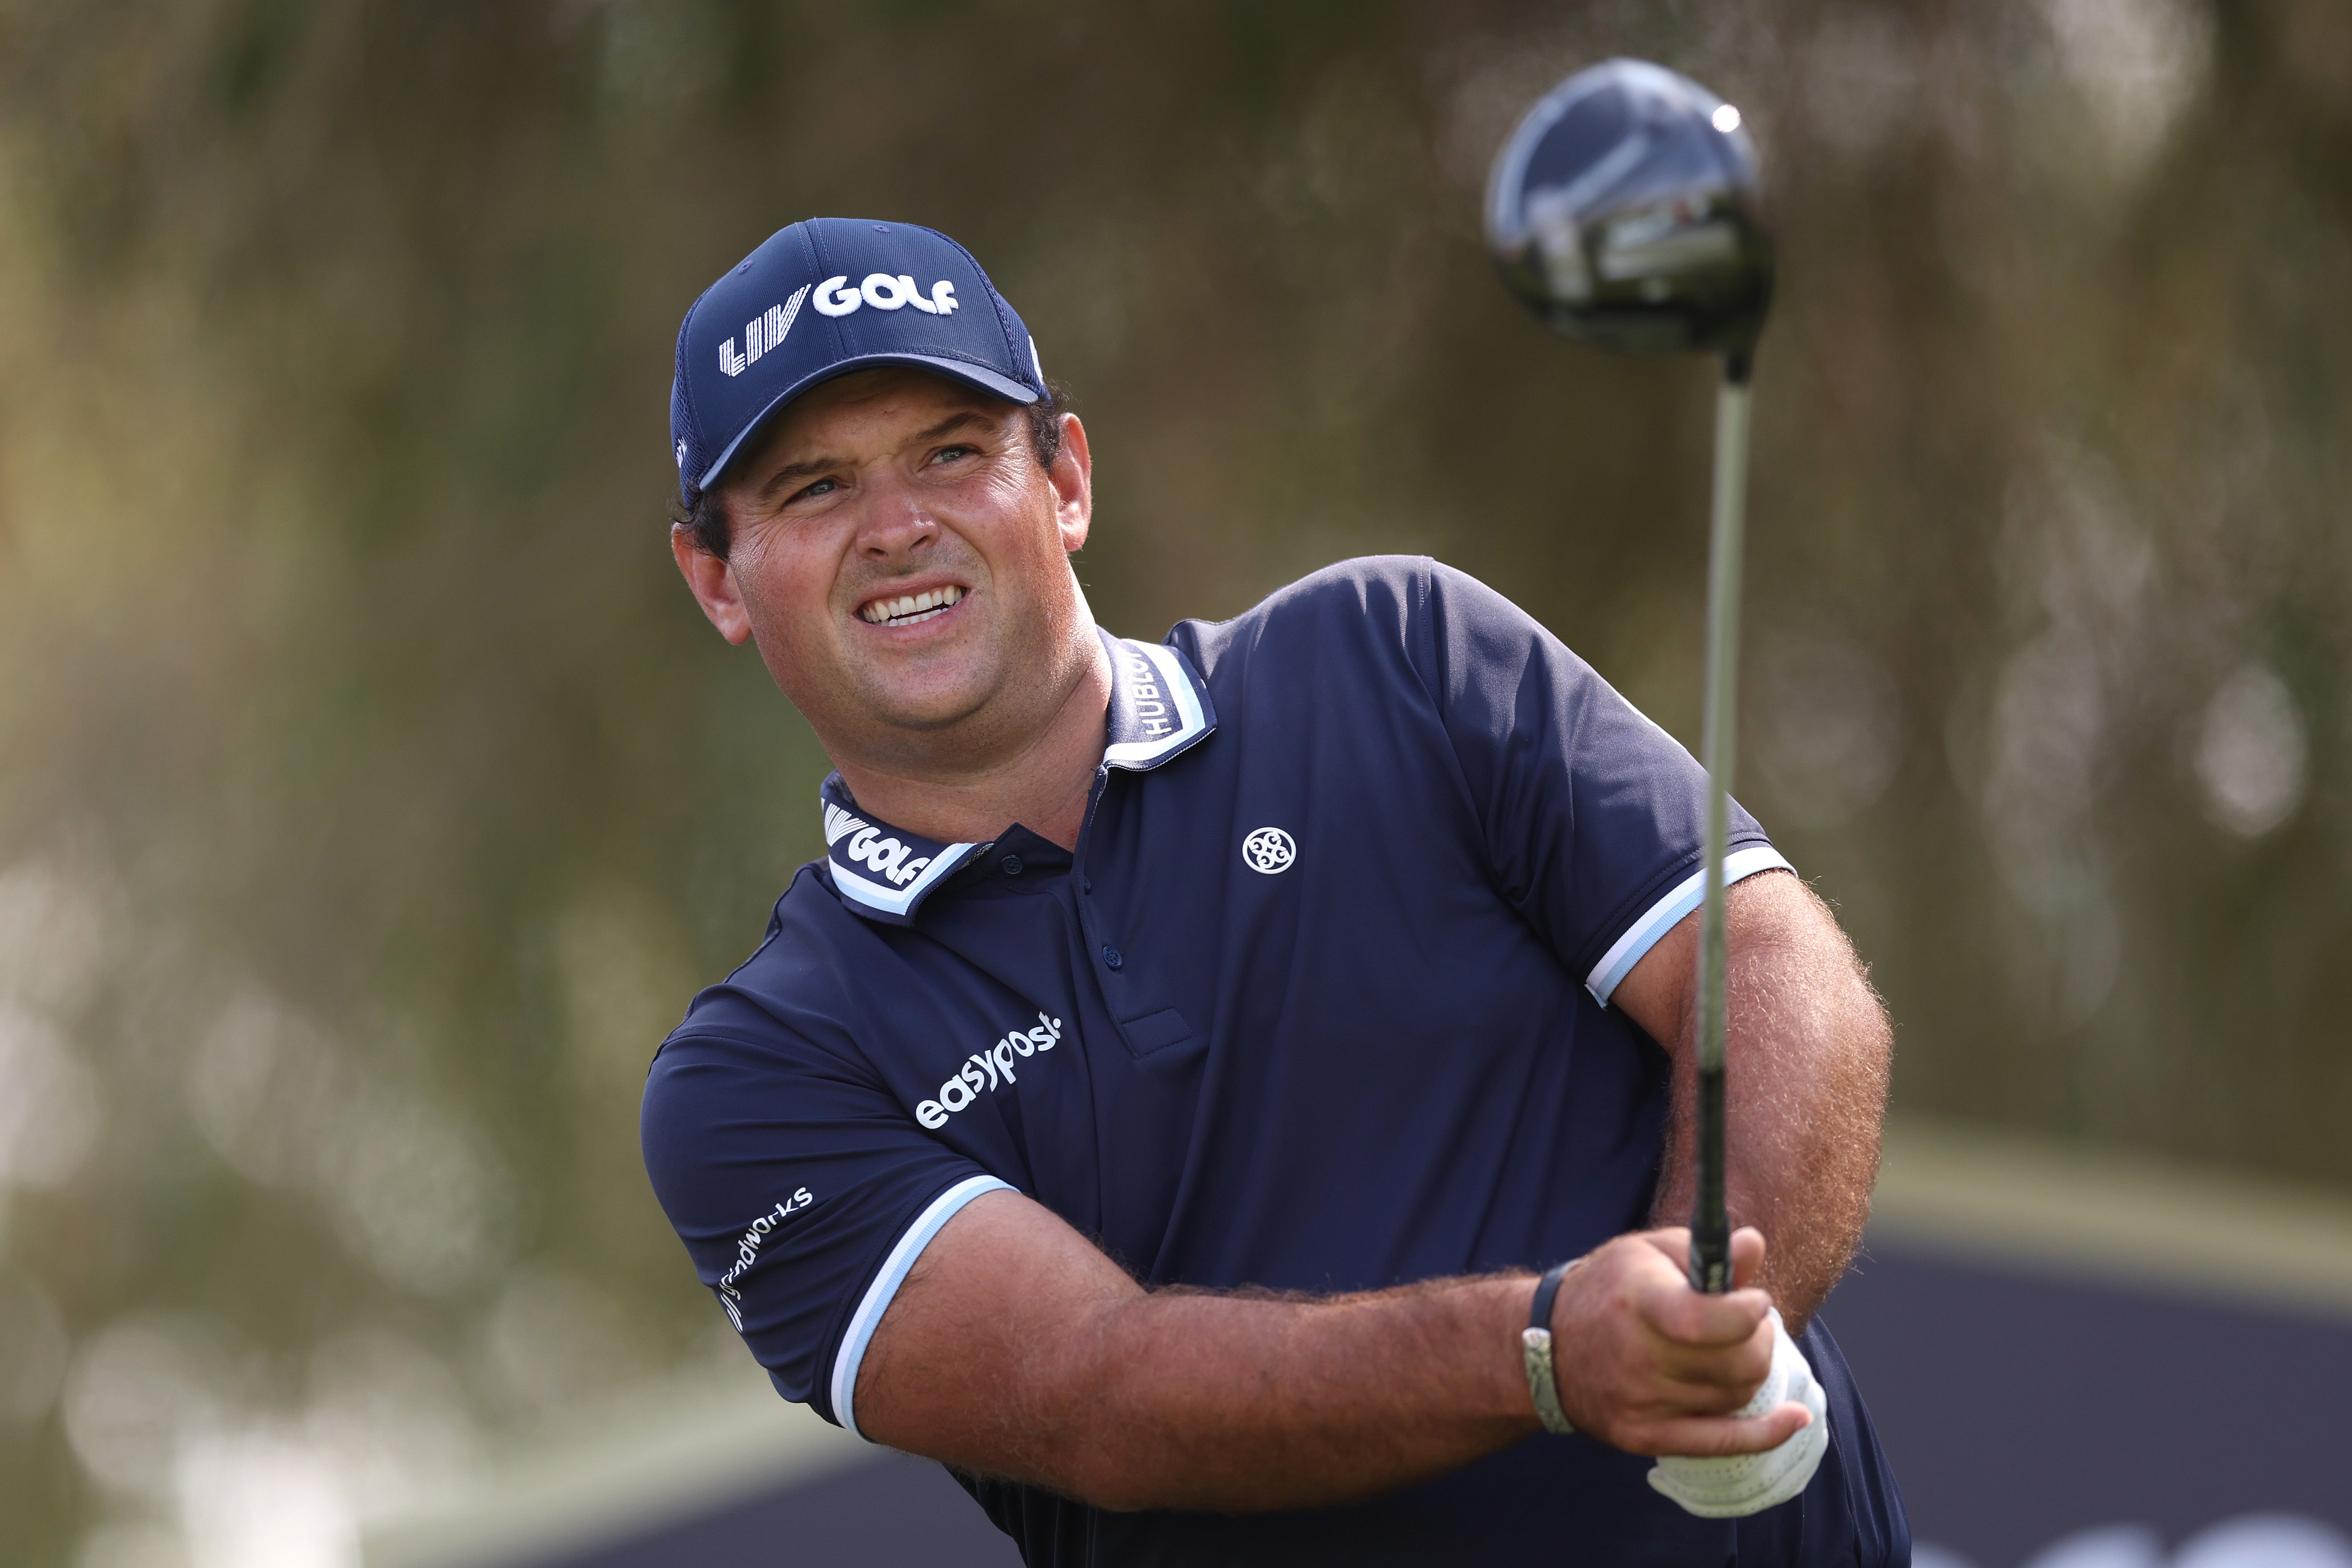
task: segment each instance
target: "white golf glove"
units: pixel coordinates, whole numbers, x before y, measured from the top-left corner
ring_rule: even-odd
[[[1721,1458],[1663,1457],[1648,1474],[1649,1485],[1693,1515],[1714,1519],[1741,1517],[1766,1510],[1796,1497],[1814,1476],[1829,1441],[1825,1395],[1775,1309],[1771,1314],[1775,1342],[1770,1370],[1755,1397],[1736,1414],[1745,1418],[1761,1415],[1787,1400],[1801,1403],[1812,1414],[1811,1423],[1776,1447],[1763,1452]]]

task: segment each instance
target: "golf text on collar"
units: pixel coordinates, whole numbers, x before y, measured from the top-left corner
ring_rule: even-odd
[[[811,1205],[814,1197],[804,1185],[796,1189],[790,1198],[777,1204],[774,1208],[754,1220],[739,1239],[734,1265],[722,1276],[717,1287],[721,1304],[739,1332],[742,1328],[736,1281],[752,1266],[767,1236],[787,1216]]]
[[[1060,1039],[1063,1021],[1038,1012],[1039,1028],[1010,1032],[984,1052],[972,1054],[957,1074],[941,1084],[938,1100],[924,1100],[916,1108],[916,1119],[924,1127],[936,1130],[945,1124],[949,1116],[972,1103],[981,1092],[1015,1080],[1014,1058],[1051,1050]]]
[[[843,808],[827,803],[824,807],[824,826],[828,847],[846,835],[852,835],[845,852],[851,860],[866,864],[895,886],[903,887],[931,862],[928,855],[908,858],[915,849],[895,837],[884,837],[880,831]]]

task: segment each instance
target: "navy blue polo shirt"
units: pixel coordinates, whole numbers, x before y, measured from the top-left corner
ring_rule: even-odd
[[[832,777],[821,792],[828,857],[799,870],[751,960],[698,997],[653,1063],[643,1110],[643,1145],[655,1188],[702,1278],[782,1394],[855,1431],[858,1368],[877,1322],[927,1242],[968,1201],[1008,1186],[1053,1209],[1148,1284],[1346,1291],[1559,1261],[1646,1223],[1664,1150],[1668,1059],[1608,998],[1651,943],[1697,903],[1706,778],[1690,755],[1520,610],[1472,579],[1425,559],[1380,558],[1328,568],[1227,623],[1182,622],[1160,646],[1104,637],[1116,670],[1106,750],[1075,855],[1016,825],[989,844],[941,844],[875,818]],[[1650,1462],[1579,1436],[1538,1436],[1442,1479],[1356,1507],[1260,1516],[1103,1512],[1031,1487],[959,1477],[1035,1565],[1554,1561],[1874,1564],[1908,1560],[1899,1501],[1841,1356],[1818,1321],[1801,1342],[1831,1395],[1832,1453],[1802,1499],[1743,1522],[1695,1520],[1643,1484]],[[1786,866],[1752,818],[1734,807],[1732,876]]]

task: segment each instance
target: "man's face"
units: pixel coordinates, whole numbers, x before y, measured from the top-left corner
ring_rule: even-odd
[[[1084,431],[1066,416],[1064,452],[1051,472],[1038,468],[1022,409],[924,372],[890,366],[829,381],[791,405],[719,491],[733,527],[730,558],[723,563],[676,540],[679,563],[711,620],[731,641],[754,640],[777,683],[838,754],[845,750],[869,764],[911,766],[952,762],[957,752],[984,752],[1050,717],[1093,654],[1088,619],[1066,556],[1085,542],[1091,508]]]

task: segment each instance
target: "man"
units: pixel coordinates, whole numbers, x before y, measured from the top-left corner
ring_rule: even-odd
[[[1908,1561],[1902,1507],[1836,1348],[1813,1315],[1855,1246],[1875,1164],[1888,1034],[1838,928],[1743,814],[1732,836],[1732,1192],[1739,1290],[1709,1299],[1685,1283],[1685,1215],[1702,775],[1685,752],[1523,614],[1478,584],[1426,560],[1354,562],[1311,576],[1230,623],[1182,623],[1162,645],[1098,633],[1068,562],[1090,529],[1090,453],[1020,321],[960,246],[912,226],[821,218],[782,230],[698,300],[681,330],[672,419],[686,511],[673,551],[705,614],[732,643],[751,640],[839,769],[821,791],[829,856],[800,870],[743,968],[698,997],[652,1067],[643,1120],[648,1171],[700,1274],[783,1394],[876,1441],[945,1461],[1034,1564],[1496,1562],[1885,1563]],[[1780,1349],[1793,1400],[1745,1414]],[[1705,1518],[1659,1493],[1734,1498]]]

